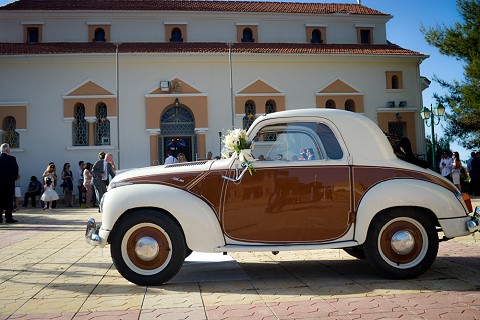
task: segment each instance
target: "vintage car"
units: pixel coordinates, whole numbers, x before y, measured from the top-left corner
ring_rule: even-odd
[[[470,234],[479,230],[479,213],[472,213],[470,198],[460,193],[453,184],[435,172],[399,159],[385,135],[376,124],[363,115],[345,111],[326,109],[306,109],[280,112],[261,116],[254,121],[247,134],[254,147],[252,153],[254,157],[264,159],[248,161],[255,170],[251,175],[235,151],[229,158],[133,169],[118,175],[112,180],[101,202],[102,221],[100,227],[92,218],[87,222],[86,242],[101,247],[110,244],[111,256],[118,271],[128,280],[139,285],[156,285],[168,282],[181,268],[185,259],[192,251],[205,252],[235,252],[311,250],[339,248],[360,259],[367,259],[375,271],[388,278],[409,278],[418,276],[427,270],[436,258],[440,241]],[[300,150],[310,150],[310,160],[302,160]]]

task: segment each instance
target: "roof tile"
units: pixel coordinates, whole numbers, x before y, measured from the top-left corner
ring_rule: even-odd
[[[320,14],[338,14],[377,15],[386,15],[385,13],[357,4],[323,3],[278,2],[256,1],[250,1],[184,0],[20,0],[6,5],[0,8],[0,10],[63,10],[70,11],[81,10],[85,11],[100,10],[126,10],[149,11],[182,11],[227,12],[246,12],[297,13]]]
[[[302,44],[280,43],[233,43],[230,48],[232,53],[269,54],[301,54],[324,55],[379,55],[402,56],[424,56],[423,54],[410,50],[402,48],[394,44],[376,45],[341,44]],[[65,43],[0,43],[0,56],[13,55],[44,55],[67,54],[98,54],[113,53],[117,50],[115,44],[111,43]],[[170,53],[175,54],[192,53],[196,53],[200,54],[205,53],[227,53],[229,50],[229,45],[225,43],[206,42],[186,43],[123,43],[119,45],[119,53]]]

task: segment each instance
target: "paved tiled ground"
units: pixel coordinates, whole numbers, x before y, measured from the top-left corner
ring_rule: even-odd
[[[376,276],[367,263],[350,257],[340,250],[329,250],[305,252],[283,252],[275,256],[269,253],[235,253],[230,256],[193,254],[180,273],[166,285],[157,287],[141,287],[130,284],[118,274],[111,262],[109,249],[94,248],[84,242],[85,221],[91,216],[100,218],[95,209],[70,208],[51,211],[29,209],[18,212],[14,217],[21,222],[13,225],[0,224],[0,319],[191,319],[195,320],[208,319],[393,319],[480,319],[480,234],[476,243],[472,236],[441,243],[438,259],[427,273],[416,279],[400,281],[387,280]]]

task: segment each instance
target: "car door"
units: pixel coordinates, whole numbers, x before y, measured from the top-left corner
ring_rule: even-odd
[[[309,121],[297,122],[293,121],[279,124],[264,125],[255,135],[253,154],[258,159],[253,162],[256,171],[251,176],[247,171],[239,181],[227,181],[224,190],[221,218],[225,233],[229,238],[240,241],[269,243],[308,242],[322,242],[339,238],[347,232],[351,224],[350,214],[352,205],[351,173],[346,150],[328,123]],[[229,174],[231,178],[236,175],[235,166],[241,166],[237,160]],[[300,150],[310,150],[310,157],[302,156]]]

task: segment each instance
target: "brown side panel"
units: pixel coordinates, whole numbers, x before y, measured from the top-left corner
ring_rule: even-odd
[[[211,206],[217,215],[220,220],[219,214],[221,205],[221,198],[223,185],[226,181],[221,177],[226,174],[226,171],[210,171],[205,177],[194,184],[189,190],[189,191],[202,198]]]
[[[449,184],[435,176],[420,172],[409,170],[404,170],[395,168],[373,167],[354,167],[353,171],[354,183],[354,206],[356,211],[360,200],[366,190],[378,183],[388,180],[398,178],[412,178],[431,182],[438,185],[442,186],[455,193],[456,191]]]
[[[244,241],[275,243],[294,242],[320,242],[338,238],[345,234],[350,226],[349,221],[349,214],[351,202],[351,192],[349,166],[343,166],[335,167],[328,166],[324,167],[289,167],[257,169],[254,175],[245,174],[242,180],[237,183],[229,182],[225,191],[225,200],[223,210],[222,221],[226,234],[231,238]]]

